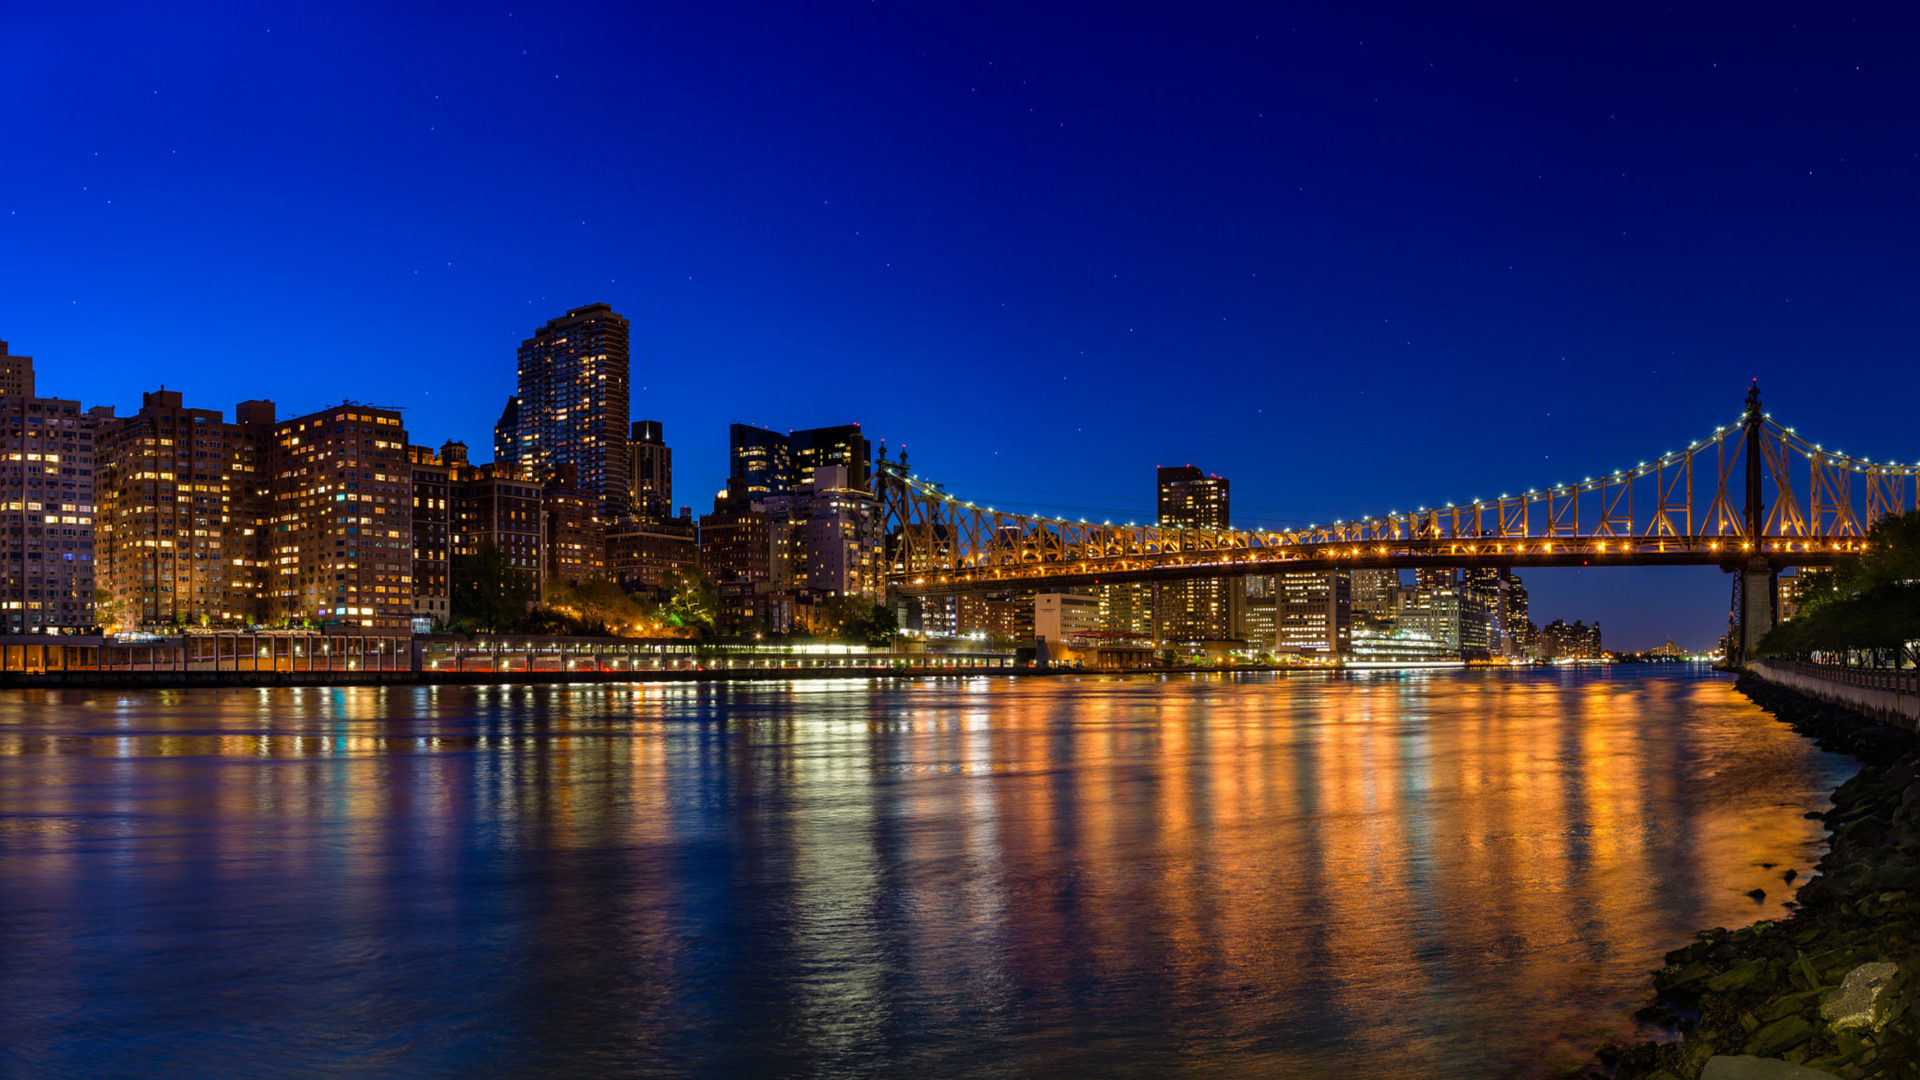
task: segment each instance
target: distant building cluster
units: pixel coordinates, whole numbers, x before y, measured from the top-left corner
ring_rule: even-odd
[[[1599,626],[1552,624],[1544,631],[1531,621],[1527,588],[1520,577],[1505,569],[1440,567],[1405,575],[1399,570],[1345,569],[1097,586],[1065,592],[1009,596],[1019,615],[1030,604],[1032,624],[1016,620],[1011,637],[1030,637],[1054,653],[1111,666],[1145,663],[1170,651],[1183,658],[1266,657],[1395,663],[1453,660],[1600,658]],[[1163,528],[1227,529],[1230,517],[1230,481],[1188,465],[1158,469],[1158,525]]]
[[[446,626],[460,618],[460,584],[484,565],[535,606],[556,584],[608,579],[626,591],[664,597],[692,577],[711,587],[714,626],[727,634],[813,632],[841,625],[851,607],[886,605],[884,509],[872,489],[874,450],[857,424],[783,431],[735,423],[728,432],[728,481],[705,515],[674,505],[673,458],[662,422],[629,417],[629,322],[605,304],[590,304],[548,321],[518,346],[517,383],[495,426],[491,462],[473,462],[464,442],[416,443],[400,410],[351,402],[284,419],[270,400],[241,401],[228,414],[163,387],[145,393],[135,414],[37,394],[32,360],[0,346],[0,434],[6,454],[0,496],[7,518],[0,632],[19,634],[196,626],[343,625],[390,633]],[[1404,579],[1396,570],[1339,570],[1101,585],[1065,591],[898,599],[892,613],[910,636],[985,639],[1098,656],[1106,664],[1139,663],[1165,653],[1366,660],[1599,656],[1598,626],[1534,628],[1522,579],[1504,570],[1437,568]],[[1158,526],[1221,531],[1230,527],[1230,481],[1185,464],[1157,469]]]

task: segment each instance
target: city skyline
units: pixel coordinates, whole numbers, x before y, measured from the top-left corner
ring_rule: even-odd
[[[1661,35],[1635,35],[1633,23],[1506,26],[1490,14],[1440,21],[1234,10],[1196,13],[1152,32],[1124,14],[1089,27],[1045,15],[1011,34],[1002,14],[961,31],[933,15],[853,11],[826,20],[591,10],[366,23],[300,10],[242,19],[132,17],[90,43],[101,62],[71,63],[74,48],[49,12],[24,15],[4,80],[14,100],[64,96],[65,110],[27,108],[8,127],[11,159],[0,237],[11,253],[0,294],[0,336],[37,358],[41,394],[135,411],[142,392],[178,389],[195,408],[258,397],[300,416],[345,398],[401,406],[418,442],[484,445],[510,387],[515,344],[544,319],[597,301],[633,320],[633,417],[662,420],[677,448],[677,502],[702,509],[726,475],[726,425],[750,423],[783,431],[860,421],[874,443],[908,444],[917,468],[971,498],[1059,515],[1152,516],[1147,470],[1189,462],[1232,479],[1241,524],[1291,525],[1543,486],[1629,463],[1732,420],[1747,380],[1759,377],[1772,409],[1806,431],[1866,458],[1910,460],[1902,404],[1817,374],[1906,363],[1911,272],[1880,252],[1899,251],[1916,212],[1901,199],[1916,158],[1885,137],[1903,87],[1898,23],[1843,16],[1727,26],[1664,15]],[[1599,619],[1622,645],[1655,645],[1670,633],[1694,647],[1719,633],[1730,580],[1714,570],[1536,571],[1527,580],[1544,618]],[[520,162],[476,179],[474,167],[562,120],[612,125],[627,183],[551,176]],[[361,84],[318,79],[337,50],[397,51],[409,33],[434,32],[448,51],[379,70]],[[572,35],[575,16],[591,11],[607,25],[604,41]],[[254,323],[272,318],[302,332],[260,337]]]

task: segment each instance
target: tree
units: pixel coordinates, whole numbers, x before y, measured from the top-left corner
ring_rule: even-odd
[[[556,581],[548,584],[543,605],[529,613],[519,627],[527,633],[625,636],[657,630],[653,623],[651,605],[642,599],[627,593],[610,579],[594,578],[576,582]]]
[[[503,632],[513,630],[527,615],[534,591],[524,572],[512,566],[494,543],[482,542],[475,551],[458,562],[452,573],[450,603],[452,621],[483,632]]]
[[[891,640],[898,632],[897,618],[892,610],[861,595],[844,595],[831,598],[822,607],[821,624],[828,636],[851,640],[856,639],[878,644]]]
[[[706,576],[697,570],[676,571],[667,581],[668,597],[660,612],[664,622],[699,636],[711,631],[718,605],[715,591]]]
[[[95,622],[104,629],[111,630],[119,628],[125,615],[125,605],[107,588],[97,587],[94,592]]]

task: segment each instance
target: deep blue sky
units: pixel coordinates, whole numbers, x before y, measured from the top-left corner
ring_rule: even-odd
[[[348,397],[406,406],[414,441],[488,445],[523,336],[566,308],[604,299],[633,320],[633,416],[661,418],[676,452],[677,500],[704,511],[724,477],[727,422],[790,428],[857,420],[966,498],[1082,516],[1149,518],[1155,464],[1191,462],[1232,478],[1235,518],[1245,525],[1322,521],[1575,479],[1675,448],[1736,416],[1748,378],[1760,377],[1775,416],[1867,458],[1920,459],[1913,417],[1920,211],[1920,69],[1909,55],[1918,25],[1896,5],[1672,10],[1247,5],[969,9],[893,2],[784,5],[10,5],[0,21],[0,336],[37,360],[42,391],[130,409],[162,381],[201,407],[269,396],[289,415]],[[1709,644],[1723,628],[1728,579],[1705,570],[1531,573],[1536,621],[1599,617],[1612,645]]]

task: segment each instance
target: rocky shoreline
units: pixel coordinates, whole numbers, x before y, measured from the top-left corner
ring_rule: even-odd
[[[1605,1071],[1592,1074],[1624,1080],[1727,1080],[1801,1077],[1920,1078],[1920,865],[1920,738],[1746,675],[1736,686],[1757,704],[1828,750],[1853,755],[1864,763],[1860,773],[1834,791],[1832,809],[1823,814],[1832,838],[1817,875],[1800,887],[1792,916],[1731,931],[1718,928],[1700,933],[1694,943],[1666,955],[1667,966],[1652,974],[1657,999],[1640,1018],[1673,1026],[1684,1036],[1680,1041],[1604,1048]]]

